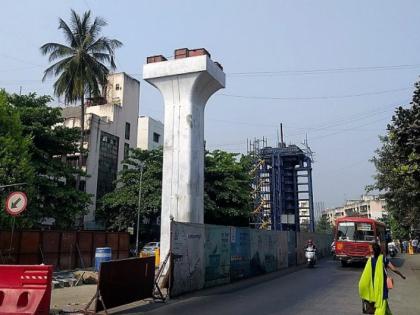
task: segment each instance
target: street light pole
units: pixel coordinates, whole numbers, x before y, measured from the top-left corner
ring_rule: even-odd
[[[136,233],[136,255],[138,258],[139,250],[139,233],[140,215],[141,198],[142,184],[142,179],[144,164],[143,162],[140,162],[140,178],[139,185],[138,200],[137,219],[137,223],[136,228],[137,226]]]

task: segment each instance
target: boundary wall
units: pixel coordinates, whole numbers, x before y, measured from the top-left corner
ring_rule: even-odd
[[[304,253],[303,249],[308,239],[313,239],[318,249],[318,258],[329,254],[332,235],[304,232],[298,232],[295,237],[290,237],[289,233],[296,232],[259,230],[249,228],[187,223],[171,221],[171,229],[172,277],[170,295],[174,296],[208,287],[224,284],[266,273],[277,271],[288,267],[305,263]],[[290,255],[294,255],[293,259],[289,259]]]
[[[93,267],[95,258],[95,249],[98,247],[111,247],[112,251],[112,259],[121,259],[129,257],[129,234],[125,232],[83,231],[55,231],[29,230],[15,231],[12,236],[10,231],[0,230],[0,264],[12,264],[27,265],[44,263],[45,264],[53,265],[55,269],[64,270],[85,267]]]

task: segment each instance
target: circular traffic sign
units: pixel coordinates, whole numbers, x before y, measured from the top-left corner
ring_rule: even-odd
[[[13,192],[8,195],[8,196],[6,200],[6,211],[12,216],[16,216],[23,212],[26,208],[27,204],[27,197],[25,193],[23,192]]]

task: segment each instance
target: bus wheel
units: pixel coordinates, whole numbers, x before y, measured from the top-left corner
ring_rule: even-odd
[[[344,260],[341,260],[341,263],[342,267],[347,267],[348,266],[348,262]]]

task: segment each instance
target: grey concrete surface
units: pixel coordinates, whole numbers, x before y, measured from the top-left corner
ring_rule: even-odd
[[[73,287],[60,288],[52,290],[52,294],[50,308],[53,310],[63,310],[63,309],[68,311],[72,310],[76,311],[84,308],[84,307],[91,299],[95,295],[96,289],[96,284],[94,285],[84,285]]]
[[[279,273],[246,280],[229,285],[201,291],[172,300],[166,304],[159,303],[151,304],[120,310],[114,314],[148,314],[170,315],[174,314],[193,315],[255,314],[260,315],[289,314],[321,314],[326,315],[349,314],[361,314],[361,302],[358,296],[358,283],[363,266],[353,266],[344,268],[336,261],[326,259],[321,261],[314,269],[300,268],[295,272],[287,274]],[[403,280],[395,275],[395,287],[390,293],[390,305],[394,315],[420,315],[420,255],[414,256],[401,256],[394,260],[395,265],[400,266],[403,273],[407,276],[407,280]]]

